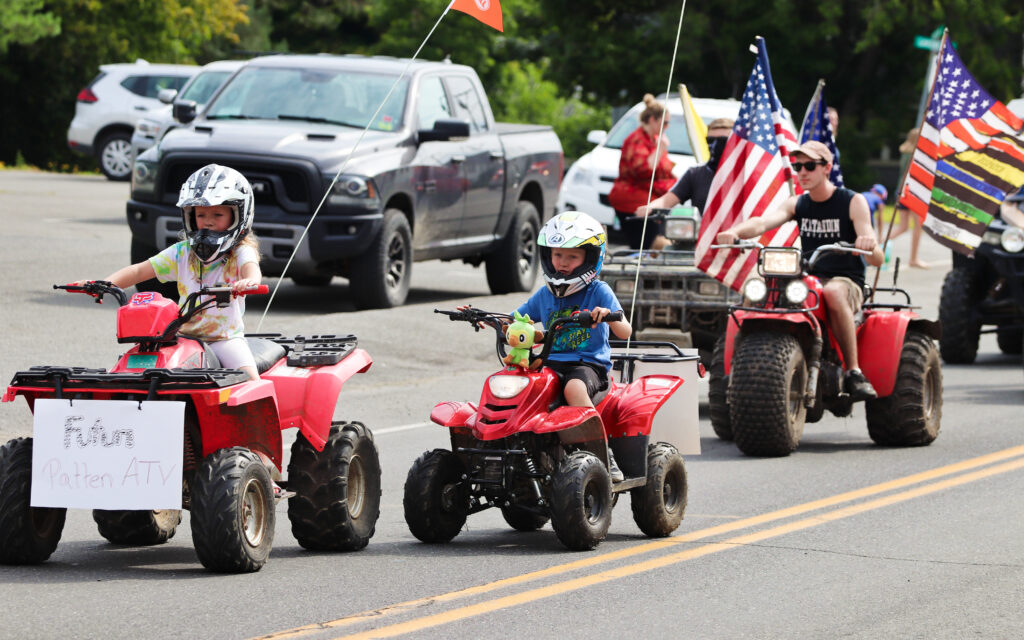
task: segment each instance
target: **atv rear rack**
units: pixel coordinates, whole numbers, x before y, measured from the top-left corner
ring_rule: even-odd
[[[246,334],[246,338],[256,338],[269,340],[278,344],[285,348],[287,355],[287,365],[297,367],[326,366],[336,364],[352,353],[358,345],[357,337],[353,334],[343,335],[326,334],[307,337],[300,335],[291,338],[285,337],[278,333],[259,333],[257,334]]]
[[[16,372],[9,386],[15,388],[53,389],[57,399],[62,399],[64,391],[79,389],[97,389],[147,393],[147,399],[153,399],[158,388],[162,391],[226,387],[244,382],[249,378],[245,372],[235,369],[166,369],[160,368],[148,369],[142,372],[126,372],[112,373],[104,369],[92,369],[80,367],[37,366],[25,371]]]

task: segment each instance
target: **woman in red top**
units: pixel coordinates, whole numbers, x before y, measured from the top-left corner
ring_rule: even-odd
[[[610,204],[616,212],[631,248],[638,249],[643,234],[645,248],[659,249],[668,244],[661,233],[661,224],[651,221],[643,233],[644,219],[634,214],[638,207],[647,205],[652,173],[654,177],[653,190],[650,194],[651,199],[659,197],[670,190],[676,180],[672,173],[673,164],[668,157],[669,139],[662,131],[659,151],[658,136],[664,116],[664,127],[668,127],[670,118],[663,105],[650,94],[646,94],[644,98],[645,108],[640,115],[640,126],[624,140],[620,155],[619,174],[608,197]]]

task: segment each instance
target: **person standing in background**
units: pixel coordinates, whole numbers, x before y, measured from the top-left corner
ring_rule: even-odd
[[[640,250],[642,236],[645,249],[661,250],[667,243],[661,232],[661,225],[652,221],[644,234],[644,217],[634,215],[637,208],[647,204],[649,192],[653,199],[666,193],[676,183],[672,170],[674,165],[668,157],[669,140],[661,128],[669,126],[670,118],[665,106],[647,93],[644,97],[645,107],[639,115],[640,125],[624,141],[621,151],[618,176],[608,196],[609,202],[616,213],[631,248]],[[653,173],[653,191],[650,185]]]
[[[898,227],[892,231],[888,241],[893,240],[907,231],[913,220],[913,227],[911,239],[910,266],[916,268],[927,269],[930,265],[919,259],[918,253],[922,231],[921,222],[915,214],[897,202],[896,207],[896,214],[898,218]],[[900,155],[900,168],[899,172],[900,180],[905,176],[907,168],[915,150],[920,132],[919,128],[914,128],[909,131],[905,140],[899,147]],[[884,234],[879,237],[884,241],[886,240]]]

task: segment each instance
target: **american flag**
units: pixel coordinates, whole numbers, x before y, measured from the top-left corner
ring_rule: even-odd
[[[735,250],[709,249],[717,234],[745,220],[779,208],[791,194],[793,173],[789,161],[789,155],[797,146],[795,133],[783,113],[783,108],[774,89],[764,39],[758,36],[756,44],[757,59],[745,89],[737,121],[728,141],[709,191],[707,210],[702,222],[695,255],[698,268],[736,290],[740,290],[748,275],[757,265],[756,251],[741,253]],[[799,239],[799,227],[792,221],[764,234],[760,241],[766,245],[793,246]]]
[[[839,161],[839,155],[835,141],[835,135],[828,115],[828,111],[824,96],[824,80],[819,80],[816,90],[809,105],[801,128],[800,143],[815,140],[824,143],[832,153],[834,158],[829,180],[838,187],[845,187]]]
[[[916,147],[906,175],[900,203],[921,217],[926,232],[941,243],[961,253],[970,254],[981,241],[981,236],[1007,193],[1019,188],[1024,174],[1024,139],[1021,135],[1022,121],[986,91],[966,68],[953,47],[947,34],[940,49],[936,76]]]

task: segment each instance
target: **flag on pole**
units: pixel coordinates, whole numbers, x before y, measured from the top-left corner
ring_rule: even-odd
[[[835,133],[832,129],[824,96],[825,80],[819,80],[816,90],[808,106],[801,129],[800,144],[813,140],[819,141],[827,146],[834,158],[829,180],[838,187],[845,187],[839,161],[839,155],[835,141]]]
[[[920,135],[905,177],[900,203],[922,218],[924,229],[940,243],[964,254],[971,255],[980,242],[984,231],[1006,196],[1024,184],[1024,137],[1021,132],[1024,122],[986,91],[968,71],[952,46],[947,33],[944,37],[937,59],[938,64]]]
[[[502,14],[499,0],[453,0],[449,8],[468,14],[483,23],[503,33],[503,25]]]
[[[798,146],[795,133],[785,117],[772,80],[764,39],[758,36],[756,46],[757,59],[745,89],[737,121],[727,143],[709,191],[707,211],[702,221],[695,257],[699,268],[735,290],[740,290],[748,275],[758,262],[756,252],[742,252],[726,249],[709,249],[717,234],[745,220],[779,208],[792,193],[792,172],[788,154]],[[766,245],[794,246],[800,238],[796,222],[791,221],[762,235],[761,242]]]
[[[686,85],[681,83],[679,87],[680,97],[683,109],[683,113],[691,148],[698,164],[706,163],[710,157],[710,153],[707,142],[707,127],[703,121],[697,113]]]

